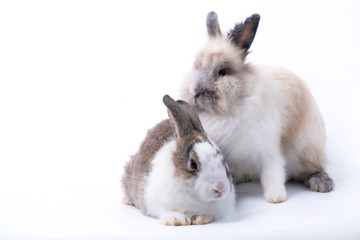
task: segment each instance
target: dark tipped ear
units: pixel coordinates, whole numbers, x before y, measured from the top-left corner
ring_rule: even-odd
[[[253,41],[256,34],[256,33],[260,19],[260,15],[258,14],[253,14],[252,16],[248,17],[245,21],[245,22],[238,24],[235,25],[234,29],[230,31],[228,35],[231,39],[234,44],[242,49],[246,51],[249,49]]]
[[[210,37],[212,37],[221,36],[221,32],[218,20],[217,14],[214,12],[209,12],[207,15],[206,23],[207,27],[207,30]]]
[[[162,98],[165,105],[166,105],[168,109],[168,113],[170,120],[172,124],[174,134],[178,137],[182,137],[190,133],[193,129],[192,125],[187,114],[185,113],[180,104],[173,100],[170,96],[166,95]]]
[[[184,111],[188,117],[192,126],[193,130],[203,133],[204,131],[201,122],[197,113],[194,107],[188,103],[184,101],[180,100],[178,100],[177,103],[180,104],[181,107]]]

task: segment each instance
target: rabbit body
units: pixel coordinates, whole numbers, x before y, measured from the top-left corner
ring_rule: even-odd
[[[273,203],[283,202],[287,199],[285,187],[286,180],[293,179],[304,181],[313,190],[321,192],[331,191],[333,187],[333,182],[324,171],[327,160],[325,152],[325,135],[324,124],[316,104],[304,82],[291,72],[281,68],[258,66],[253,66],[245,62],[247,52],[255,35],[260,16],[256,14],[250,17],[243,23],[239,24],[226,36],[221,34],[215,13],[209,13],[207,21],[210,38],[208,44],[200,51],[195,60],[193,69],[187,78],[182,90],[182,98],[196,107],[205,130],[221,149],[227,159],[235,183],[252,180],[260,179],[266,200]]]
[[[235,191],[227,165],[217,146],[209,139],[203,130],[199,119],[194,109],[186,103],[181,101],[175,102],[169,97],[164,97],[164,101],[168,108],[170,120],[162,121],[149,131],[139,150],[125,167],[125,173],[122,180],[125,197],[125,203],[136,206],[146,215],[158,218],[164,225],[176,225],[205,224],[231,213],[234,211],[235,197]]]
[[[213,221],[231,213],[234,211],[234,200],[235,202],[234,187],[230,192],[229,196],[222,200],[209,202],[205,201],[200,201],[193,189],[189,189],[189,187],[183,183],[183,179],[174,177],[176,174],[176,169],[172,162],[170,161],[172,153],[176,148],[176,141],[173,139],[162,147],[156,155],[152,163],[152,170],[148,177],[144,180],[146,183],[144,194],[144,199],[146,203],[147,211],[147,215],[158,217],[163,224],[171,224],[175,210],[178,210],[176,214],[178,218],[182,219],[181,221],[184,225],[193,224],[201,224]],[[222,166],[213,166],[217,168]]]

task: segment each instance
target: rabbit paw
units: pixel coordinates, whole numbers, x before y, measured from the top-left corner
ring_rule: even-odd
[[[209,215],[199,215],[197,216],[193,216],[191,220],[191,224],[194,225],[202,225],[207,224],[213,221],[214,221],[213,217]]]
[[[309,186],[310,190],[318,192],[329,192],[333,190],[334,186],[333,180],[330,178],[326,172],[321,171],[310,175],[308,179],[305,183],[305,184]]]
[[[123,204],[124,204],[132,206],[134,206],[134,203],[126,196],[124,196],[123,201],[122,200]]]
[[[265,200],[271,203],[281,203],[286,201],[287,200],[287,196],[286,191],[285,189],[273,189],[265,191],[264,196]]]
[[[191,223],[191,217],[183,213],[177,212],[164,212],[160,217],[160,222],[165,225],[170,226],[183,226],[190,225]]]

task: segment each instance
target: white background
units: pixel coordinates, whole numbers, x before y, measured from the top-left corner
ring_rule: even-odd
[[[128,1],[14,1],[1,1],[0,6],[0,239],[135,239],[143,237],[149,239],[360,239],[360,181],[360,140],[360,4],[356,1],[220,1]],[[207,40],[205,24],[206,13],[213,10],[217,12],[222,30],[227,32],[236,23],[256,12],[262,17],[248,60],[253,63],[286,67],[298,75],[309,85],[325,119],[328,139],[327,151],[329,159],[327,170],[336,183],[335,191],[327,194],[313,193],[300,184],[291,183],[287,185],[289,201],[275,205],[264,202],[260,183],[249,183],[238,186],[237,212],[233,215],[206,226],[164,227],[157,220],[142,215],[137,209],[121,204],[120,180],[124,162],[137,150],[148,129],[167,116],[161,97],[166,93],[176,98],[182,78],[191,67],[195,54]]]

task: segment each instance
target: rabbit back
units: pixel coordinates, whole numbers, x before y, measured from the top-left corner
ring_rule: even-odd
[[[144,199],[144,189],[146,182],[145,178],[149,173],[151,171],[152,165],[151,163],[159,149],[173,137],[173,133],[171,129],[171,124],[169,120],[164,120],[148,131],[147,135],[145,139],[141,145],[139,151],[132,157],[125,167],[125,172],[122,178],[122,183],[124,191],[125,197],[125,202],[130,205],[133,205],[138,208],[144,213],[146,212],[145,208]]]

